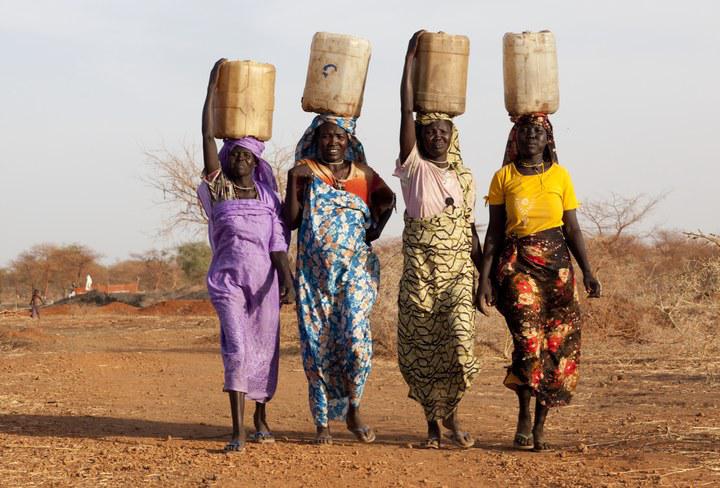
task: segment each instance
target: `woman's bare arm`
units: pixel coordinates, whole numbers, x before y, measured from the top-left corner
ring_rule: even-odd
[[[594,276],[592,272],[585,245],[583,234],[577,219],[576,210],[568,210],[563,213],[563,231],[565,239],[572,254],[575,258],[583,274],[583,284],[590,298],[597,298],[601,296],[601,287],[600,283]]]
[[[502,250],[505,235],[506,215],[505,205],[489,205],[489,223],[485,238],[484,251],[482,258],[482,264],[480,272],[479,291],[476,295],[476,306],[483,314],[488,315],[489,307],[493,305],[495,300],[490,279],[493,262]]]
[[[401,116],[400,139],[400,151],[399,158],[401,162],[405,161],[412,150],[416,142],[415,126],[413,113],[414,103],[414,90],[412,77],[412,73],[417,47],[418,39],[425,31],[420,29],[410,39],[406,55],[401,84]]]
[[[207,176],[220,168],[220,163],[218,157],[214,134],[215,130],[214,125],[213,102],[215,94],[215,90],[220,67],[227,59],[222,58],[215,63],[211,71],[202,116],[203,155],[205,173]]]

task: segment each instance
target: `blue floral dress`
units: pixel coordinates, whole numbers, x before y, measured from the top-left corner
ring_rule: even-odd
[[[302,220],[299,231],[296,281],[298,321],[304,369],[308,380],[310,409],[317,426],[327,426],[329,420],[345,418],[349,403],[358,408],[371,367],[372,346],[369,316],[376,299],[379,280],[379,261],[365,241],[365,230],[371,220],[369,206],[359,197],[346,191],[335,189],[315,176],[307,187]]]

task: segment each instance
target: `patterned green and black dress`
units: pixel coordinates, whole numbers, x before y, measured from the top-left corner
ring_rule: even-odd
[[[475,268],[471,259],[472,241],[471,225],[473,208],[468,200],[473,185],[471,172],[460,163],[454,166],[465,199],[460,206],[449,205],[441,214],[428,218],[416,219],[405,216],[403,239],[404,264],[399,293],[398,353],[400,370],[409,387],[409,397],[422,404],[428,422],[449,417],[454,412],[480,367],[474,353],[474,341],[475,335],[473,293]]]

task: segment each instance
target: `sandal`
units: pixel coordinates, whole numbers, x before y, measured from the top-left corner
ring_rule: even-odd
[[[360,442],[368,444],[374,442],[376,438],[374,431],[368,426],[358,428],[354,429],[347,429],[352,433],[353,433]]]
[[[475,444],[475,439],[467,432],[451,432],[445,435],[451,440],[454,445],[463,449],[467,449],[473,447]]]
[[[533,443],[533,438],[532,434],[525,434],[517,432],[515,435],[513,442],[513,448],[520,450],[530,450],[534,448]]]
[[[239,439],[234,439],[224,446],[223,451],[227,453],[228,452],[238,452],[243,450],[245,446],[245,443]]]
[[[268,431],[258,431],[252,436],[252,440],[257,443],[261,444],[268,443],[274,443],[275,441],[274,437],[272,433]]]
[[[434,450],[440,449],[440,446],[441,442],[439,438],[433,437],[429,437],[422,443],[421,443],[420,447],[426,449],[436,449]]]

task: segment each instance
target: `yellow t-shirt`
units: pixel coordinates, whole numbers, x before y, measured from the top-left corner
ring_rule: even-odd
[[[534,175],[522,175],[513,164],[508,164],[496,172],[492,179],[488,195],[488,204],[493,205],[505,205],[506,213],[506,235],[514,235],[521,237],[536,233],[550,228],[561,227],[563,223],[562,219],[564,211],[576,209],[578,204],[568,170],[556,163],[542,174]]]

